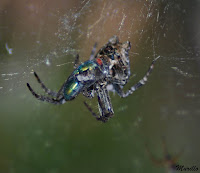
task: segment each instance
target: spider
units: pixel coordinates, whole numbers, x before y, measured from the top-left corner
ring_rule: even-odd
[[[108,43],[103,46],[95,55],[97,44],[94,45],[89,60],[79,65],[79,55],[76,56],[74,64],[75,69],[61,87],[59,91],[55,92],[48,89],[40,79],[36,72],[34,72],[34,75],[41,86],[45,92],[47,94],[52,97],[49,97],[37,94],[27,82],[27,86],[31,93],[39,100],[44,101],[55,104],[63,104],[67,101],[73,100],[80,92],[86,97],[93,98],[95,93],[97,94],[99,111],[100,115],[97,115],[88,104],[84,100],[84,103],[87,108],[98,121],[107,122],[114,114],[113,108],[112,106],[107,87],[109,85],[113,86],[112,90],[117,92],[120,97],[127,97],[139,88],[144,85],[146,81],[154,66],[154,64],[159,57],[153,60],[153,61],[144,77],[137,83],[131,87],[128,91],[124,92],[122,89],[125,84],[127,83],[131,73],[130,74],[129,52],[131,45],[129,41],[123,42],[125,43],[120,43],[117,36],[114,36],[109,39]]]
[[[166,139],[162,138],[162,145],[164,156],[164,158],[162,159],[156,159],[150,151],[147,145],[147,143],[145,146],[148,154],[153,163],[158,166],[162,166],[166,167],[166,172],[170,172],[171,173],[177,171],[179,167],[178,160],[183,152],[183,150],[174,156],[170,155],[167,149],[165,140]]]

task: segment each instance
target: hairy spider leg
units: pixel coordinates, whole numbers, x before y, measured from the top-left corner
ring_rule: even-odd
[[[109,118],[113,116],[114,113],[113,110],[109,95],[107,90],[105,86],[104,87],[99,84],[96,84],[96,89],[98,101],[99,111],[101,115],[99,116],[95,113],[89,105],[84,101],[84,103],[87,108],[97,120],[104,122],[107,122]]]
[[[90,60],[93,60],[94,59],[97,46],[97,42],[96,41],[91,52],[90,56]]]
[[[175,168],[175,164],[176,165],[178,160],[183,152],[183,150],[182,150],[177,154],[173,157],[170,155],[167,149],[166,144],[164,137],[162,139],[162,144],[164,155],[164,159],[167,165],[168,163],[169,165],[169,167],[173,169]]]
[[[87,108],[97,120],[100,120],[99,116],[97,115],[87,103],[87,102],[84,101],[84,104]]]
[[[180,152],[173,157],[171,156],[167,150],[166,146],[165,141],[166,140],[162,139],[162,146],[164,154],[164,159],[156,159],[150,151],[147,145],[147,143],[145,146],[149,156],[154,164],[158,166],[166,166],[171,170],[175,170],[177,162],[179,158],[183,151]]]
[[[132,94],[133,94],[134,90],[135,91],[142,86],[145,85],[146,81],[147,81],[148,77],[152,71],[154,67],[154,63],[161,57],[159,56],[155,59],[154,59],[152,63],[144,77],[137,83],[131,87],[128,91],[124,92],[120,86],[119,84],[115,84],[113,85],[115,89],[119,96],[125,98],[123,97],[127,97]]]
[[[146,143],[145,147],[148,154],[150,158],[155,165],[160,166],[164,165],[164,163],[165,163],[163,159],[156,159],[151,152],[148,147]]]
[[[38,82],[41,86],[42,88],[45,92],[46,93],[51,96],[56,97],[57,96],[57,92],[52,91],[46,87],[39,77],[35,71],[34,74],[34,75]]]
[[[101,115],[100,117],[105,118],[103,119],[108,120],[108,118],[113,116],[114,113],[110,99],[109,94],[107,90],[106,85],[104,86],[100,86],[99,84],[100,88],[96,91],[97,93],[98,101],[99,111]]]
[[[106,116],[105,114],[105,117],[100,116],[100,117],[96,114],[90,106],[84,101],[84,103],[87,108],[97,120],[104,122],[104,123],[108,121],[108,116],[110,115]]]
[[[94,96],[94,85],[91,85],[89,89],[83,90],[82,94],[86,97],[89,98],[93,98]]]
[[[78,53],[75,58],[74,64],[74,68],[75,70],[78,66],[80,62],[79,55]]]
[[[61,93],[64,87],[65,83],[64,83],[58,92],[59,93],[52,91],[46,87],[39,77],[36,72],[34,72],[34,76],[35,76],[38,82],[41,86],[45,92],[46,93],[51,96],[54,97],[56,97],[56,99],[60,99],[59,98],[64,96],[61,94]]]
[[[97,41],[94,45],[90,55],[90,60],[93,60],[95,56],[96,49],[97,45]],[[77,54],[75,58],[74,64],[74,68],[75,70],[78,66],[80,62],[79,54]]]
[[[55,104],[63,104],[67,101],[63,98],[65,97],[59,98],[61,99],[56,99],[48,97],[41,95],[39,95],[36,93],[35,92],[31,87],[28,82],[27,85],[27,86],[30,91],[34,97],[35,96],[38,100],[44,101]]]

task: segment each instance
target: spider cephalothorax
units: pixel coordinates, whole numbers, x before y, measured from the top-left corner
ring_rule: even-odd
[[[122,87],[127,83],[130,76],[129,52],[131,45],[129,41],[123,42],[125,43],[120,43],[117,36],[114,36],[109,39],[108,43],[103,46],[95,56],[96,43],[94,46],[89,60],[79,65],[79,56],[77,55],[74,66],[76,68],[64,83],[61,88],[58,92],[54,92],[48,89],[43,83],[34,71],[34,74],[38,82],[39,82],[46,93],[52,97],[47,97],[42,95],[38,95],[31,87],[27,82],[27,85],[32,94],[38,99],[42,101],[46,101],[55,104],[63,104],[67,101],[74,99],[79,93],[83,93],[83,95],[89,98],[93,98],[95,92],[97,95],[100,115],[97,115],[85,101],[84,104],[88,109],[96,118],[98,120],[105,122],[114,115],[114,112],[112,106],[107,88],[108,85],[113,85],[113,89],[118,93],[120,97],[126,97],[133,93],[138,88],[145,84],[149,75],[153,68],[153,65],[159,57],[154,60],[145,76],[136,84],[130,88],[127,92],[123,92]]]
[[[129,58],[128,54],[131,47],[131,45],[129,41],[122,43],[120,43],[118,38],[117,36],[113,36],[113,37],[109,39],[108,43],[100,49],[95,57],[95,58],[99,58],[104,60],[105,62],[109,64],[109,75],[111,75],[111,81],[114,81],[120,83],[121,85],[125,85],[127,82],[130,75],[130,67]]]

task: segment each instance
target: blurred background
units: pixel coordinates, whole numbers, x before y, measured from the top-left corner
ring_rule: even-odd
[[[69,172],[100,173],[132,172],[137,173],[151,172],[156,173],[170,172],[170,163],[165,161],[166,154],[163,149],[166,148],[172,158],[180,153],[176,163],[188,167],[196,166],[200,170],[199,141],[200,103],[200,23],[200,1],[196,0],[191,1],[161,0],[118,0],[114,1],[104,0],[93,1],[89,0],[0,0],[0,173],[65,173]],[[110,93],[114,110],[115,116],[106,123],[97,122],[82,102],[87,101],[94,110],[98,113],[97,99],[87,99],[80,94],[75,100],[58,106],[39,101],[34,98],[25,85],[28,81],[37,93],[44,94],[32,72],[36,71],[48,88],[58,91],[73,70],[73,62],[78,53],[82,62],[88,60],[92,48],[95,42],[99,43],[97,49],[104,45],[112,35],[117,35],[121,42],[129,40],[132,45],[130,56],[131,69],[132,75],[129,82],[124,88],[125,91],[142,78],[154,58],[160,56],[146,85],[129,97],[122,99],[116,94]],[[156,164],[153,158],[164,160],[163,164]]]

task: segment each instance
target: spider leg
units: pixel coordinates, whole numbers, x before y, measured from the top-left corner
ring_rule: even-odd
[[[98,104],[100,115],[99,117],[85,101],[84,103],[85,105],[92,114],[96,119],[103,122],[107,122],[109,118],[113,116],[114,113],[113,110],[110,99],[107,89],[99,84],[96,84],[96,89],[98,100]]]
[[[93,87],[95,86],[91,85],[93,86],[90,86],[90,88],[88,88],[81,93],[86,97],[91,98],[95,97],[94,96],[94,91]]]
[[[151,152],[150,151],[146,143],[145,147],[148,154],[153,163],[158,166],[163,166],[165,164],[165,160],[163,160],[159,159],[159,160],[155,158]]]
[[[154,64],[157,60],[158,59],[161,57],[159,56],[155,59],[154,59],[152,63],[144,77],[137,83],[131,87],[128,91],[124,92],[123,91],[120,86],[119,84],[115,84],[113,85],[119,96],[125,98],[123,97],[128,97],[130,95],[139,88],[144,85],[145,85],[146,81],[147,81],[148,77],[152,71],[154,67]]]
[[[111,44],[115,44],[119,43],[119,38],[115,35],[109,39],[108,44],[111,43]]]
[[[169,154],[169,153],[166,146],[165,138],[163,136],[162,139],[162,145],[164,156],[170,155]]]
[[[59,99],[50,98],[42,95],[39,95],[36,93],[35,92],[31,87],[28,82],[27,85],[27,86],[30,91],[32,94],[34,96],[39,100],[48,102],[54,104],[63,104],[67,101],[63,98],[65,97],[63,97]]]
[[[39,77],[35,71],[34,74],[34,75],[38,82],[41,86],[42,88],[45,92],[46,93],[51,96],[56,97],[58,93],[57,93],[53,91],[52,91],[46,87]]]
[[[80,62],[79,55],[78,53],[75,58],[74,64],[74,68],[75,70],[78,66]]]
[[[166,160],[170,160],[172,165],[172,166],[176,164],[179,158],[183,152],[183,151],[182,149],[179,153],[172,157],[169,153],[167,148],[166,145],[165,139],[166,138],[162,137],[162,144],[164,155]]]
[[[108,119],[108,118],[113,116],[114,112],[112,106],[108,92],[106,88],[107,87],[102,87],[102,86],[96,91],[97,93],[98,101],[99,111],[101,115],[101,117],[104,117]]]
[[[64,86],[66,83],[66,81],[61,87],[56,96],[56,99],[60,99],[58,98],[63,97],[63,93],[62,95]]]
[[[97,41],[94,45],[90,55],[90,60],[93,60],[95,56],[96,49],[97,45]]]
[[[176,170],[176,167],[178,159],[182,153],[183,152],[179,152],[176,156],[171,156],[168,151],[166,146],[165,141],[166,140],[162,139],[162,145],[164,154],[164,158],[161,160],[160,158],[159,160],[154,157],[147,146],[147,143],[145,146],[148,153],[148,154],[155,165],[162,166],[166,166],[169,170],[173,171]]]
[[[106,114],[103,116],[98,116],[88,104],[84,101],[84,103],[87,108],[98,121],[100,121],[104,122],[104,123],[108,121],[108,117],[110,117],[110,113]],[[100,107],[100,106],[99,105],[99,107]]]
[[[95,113],[89,105],[84,101],[84,104],[87,108],[97,120],[99,120],[99,116]]]

